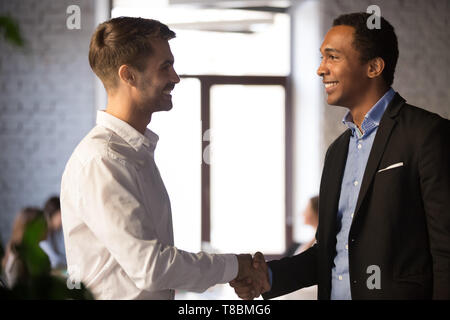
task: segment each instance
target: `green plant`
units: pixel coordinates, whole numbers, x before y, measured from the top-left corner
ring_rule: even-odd
[[[0,32],[3,28],[4,32],[4,36],[6,40],[7,41],[15,45],[20,47],[24,45],[24,41],[22,37],[21,36],[19,27],[16,21],[12,18],[8,16],[0,16]]]
[[[47,227],[44,217],[41,217],[28,224],[25,230],[22,243],[18,246],[18,258],[23,262],[25,270],[25,275],[18,280],[12,289],[0,288],[0,298],[13,299],[56,299],[60,300],[64,299],[91,300],[93,297],[89,290],[81,283],[80,288],[69,290],[65,278],[52,275],[48,257],[45,253],[39,246],[39,241],[44,237]]]

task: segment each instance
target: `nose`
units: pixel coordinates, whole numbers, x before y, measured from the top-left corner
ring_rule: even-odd
[[[177,73],[173,67],[172,69],[171,80],[174,84],[176,84],[180,82],[180,79]]]
[[[323,58],[317,70],[317,72],[318,76],[322,77],[329,72],[328,71],[328,70],[325,65],[324,60]]]

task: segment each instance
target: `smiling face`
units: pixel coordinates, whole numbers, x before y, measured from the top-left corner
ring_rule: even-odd
[[[351,109],[357,106],[363,99],[369,84],[369,77],[367,76],[368,64],[362,64],[360,60],[360,56],[352,44],[353,40],[354,28],[349,26],[342,25],[331,28],[327,33],[320,49],[322,56],[322,61],[316,73],[322,77],[326,92],[328,96],[327,101],[328,104],[342,106]]]
[[[152,42],[152,46],[154,50],[153,54],[147,59],[147,64],[145,70],[137,72],[136,99],[139,108],[152,113],[159,111],[169,111],[172,107],[172,99],[171,92],[174,88],[175,84],[179,83],[180,79],[175,71],[173,66],[174,62],[174,58],[167,40],[155,39]]]

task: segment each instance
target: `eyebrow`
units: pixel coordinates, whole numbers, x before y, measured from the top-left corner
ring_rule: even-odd
[[[329,52],[341,53],[341,51],[337,49],[333,48],[326,48],[325,47],[324,52],[330,53]]]
[[[168,65],[173,65],[174,63],[174,59],[168,59],[164,61],[161,65],[161,66],[163,65],[170,64]]]

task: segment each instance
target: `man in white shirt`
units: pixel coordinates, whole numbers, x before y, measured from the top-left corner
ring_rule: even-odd
[[[172,106],[171,91],[180,80],[173,67],[174,60],[168,41],[175,36],[174,32],[158,21],[140,18],[120,17],[100,24],[92,37],[89,52],[89,61],[93,70],[102,81],[108,94],[108,103],[105,111],[98,111],[97,124],[76,148],[67,164],[62,178],[61,195],[61,210],[68,267],[73,281],[81,281],[89,288],[97,299],[174,299],[174,289],[201,292],[218,283],[227,283],[235,279],[247,278],[258,286],[256,295],[269,289],[266,271],[253,268],[251,255],[192,253],[180,250],[174,246],[170,200],[154,160],[154,151],[159,137],[147,128],[153,112],[170,110]]]

